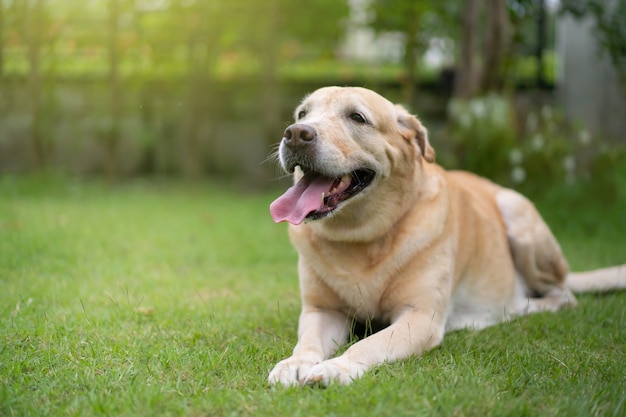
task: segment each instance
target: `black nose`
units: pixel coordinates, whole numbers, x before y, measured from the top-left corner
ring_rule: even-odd
[[[284,133],[284,140],[287,145],[293,147],[299,147],[311,144],[316,140],[317,136],[316,130],[312,127],[308,125],[304,124],[296,124],[291,125],[287,127]]]

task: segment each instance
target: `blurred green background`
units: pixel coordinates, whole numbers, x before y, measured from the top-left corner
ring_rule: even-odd
[[[406,106],[422,118],[443,167],[468,169],[520,190],[531,197],[558,239],[574,271],[623,263],[626,231],[626,0],[306,0],[0,0],[0,416],[43,415],[394,415],[621,415],[624,407],[624,293],[580,297],[580,308],[554,315],[539,315],[478,333],[460,332],[425,357],[383,367],[347,389],[268,391],[266,375],[294,346],[299,306],[296,253],[290,247],[284,225],[274,225],[266,208],[289,181],[270,158],[303,95],[330,84],[366,86]]]
[[[272,186],[281,173],[268,159],[302,96],[323,85],[358,85],[375,89],[392,100],[404,103],[426,121],[441,164],[473,170],[508,184],[521,185],[549,179],[566,183],[598,176],[609,179],[615,175],[611,167],[623,160],[619,134],[579,119],[567,108],[580,100],[568,98],[568,90],[580,84],[567,75],[583,70],[567,61],[573,41],[578,51],[589,47],[612,72],[621,102],[605,110],[582,114],[602,113],[600,125],[621,124],[624,96],[625,3],[596,0],[435,1],[383,0],[314,0],[306,2],[283,0],[0,0],[0,174],[20,174],[38,172],[102,177],[114,182],[137,176],[169,176],[187,178],[236,178],[256,187]],[[585,45],[575,38],[577,30],[593,41]]]

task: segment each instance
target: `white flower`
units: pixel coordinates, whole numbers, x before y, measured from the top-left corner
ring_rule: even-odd
[[[540,151],[544,146],[545,141],[542,135],[538,133],[533,136],[531,143],[532,148],[537,151]]]
[[[526,177],[526,173],[524,169],[520,166],[517,166],[512,169],[511,173],[511,177],[513,181],[513,182],[518,184],[523,182],[524,181]]]
[[[485,102],[482,100],[478,99],[471,101],[470,105],[472,113],[479,119],[481,119],[486,113],[486,109]]]
[[[585,129],[584,129],[579,132],[578,139],[580,143],[581,144],[585,146],[590,144],[592,140],[592,139],[591,135],[589,131]]]
[[[575,171],[576,165],[576,161],[574,157],[570,155],[565,157],[562,162],[564,168],[567,173],[571,173]]]
[[[523,160],[523,154],[521,150],[514,148],[509,153],[509,158],[510,162],[514,165],[519,165]]]
[[[459,123],[462,128],[467,128],[471,126],[472,122],[471,116],[467,113],[462,113],[459,118]]]

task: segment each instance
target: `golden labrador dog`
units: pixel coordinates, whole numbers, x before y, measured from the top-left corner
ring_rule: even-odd
[[[576,274],[568,273],[568,265],[554,236],[531,202],[517,192],[499,186],[487,180],[465,172],[447,172],[434,163],[435,153],[429,142],[426,129],[416,117],[372,91],[361,88],[326,87],[309,94],[295,111],[295,123],[286,129],[277,154],[283,169],[294,174],[294,186],[270,205],[270,211],[275,222],[288,221],[290,238],[297,251],[302,303],[297,342],[292,356],[278,363],[269,375],[269,383],[288,385],[322,383],[350,383],[372,367],[423,353],[441,343],[445,332],[462,328],[483,328],[519,315],[576,305],[572,292],[626,288],[626,266]],[[353,320],[383,322],[389,326],[358,341],[337,357],[331,358],[339,346],[347,342]]]

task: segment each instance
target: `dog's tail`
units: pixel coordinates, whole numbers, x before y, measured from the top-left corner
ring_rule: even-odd
[[[566,287],[575,293],[590,292],[602,292],[614,290],[626,289],[626,264],[622,265],[610,267],[584,272],[568,273],[566,280]]]

